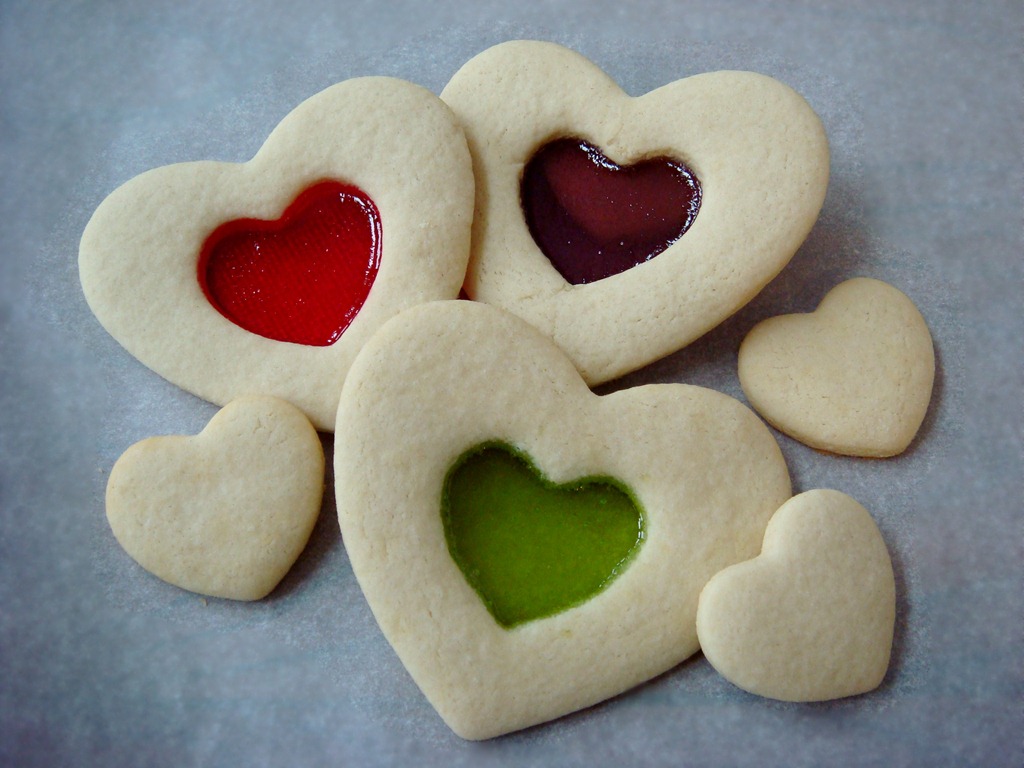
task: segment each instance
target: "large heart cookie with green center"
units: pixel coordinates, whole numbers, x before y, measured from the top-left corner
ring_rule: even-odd
[[[220,405],[240,395],[258,393],[277,396],[299,406],[321,431],[333,428],[339,385],[360,347],[382,323],[404,309],[425,301],[457,297],[466,271],[473,203],[473,175],[466,141],[453,115],[435,95],[417,85],[393,78],[367,77],[341,82],[302,102],[278,124],[254,158],[244,163],[202,161],[163,166],[129,180],[100,204],[82,235],[79,260],[81,281],[88,304],[107,331],[140,361],[175,384]]]
[[[384,633],[423,692],[453,730],[467,739],[487,738],[548,720],[613,696],[676,665],[698,649],[694,617],[701,588],[720,569],[756,555],[769,516],[791,494],[788,473],[779,448],[762,422],[739,402],[721,393],[686,385],[652,385],[601,396],[592,393],[567,357],[544,335],[520,319],[485,304],[438,301],[406,311],[385,325],[357,357],[342,390],[335,436],[335,466],[339,520],[354,572]]]
[[[788,263],[809,232],[823,203],[829,172],[828,145],[820,120],[802,97],[775,79],[750,72],[713,72],[680,79],[634,99],[584,56],[552,43],[516,40],[490,48],[470,60],[455,74],[440,95],[464,125],[477,179],[472,251],[465,289],[471,298],[505,308],[535,325],[561,346],[590,384],[609,380],[685,346],[743,306]]]

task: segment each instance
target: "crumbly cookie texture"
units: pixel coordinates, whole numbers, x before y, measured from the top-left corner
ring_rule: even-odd
[[[292,405],[272,397],[250,396],[236,399],[219,411],[199,435],[148,438],[130,447],[114,465],[106,490],[107,519],[118,542],[141,566],[163,580],[196,593],[238,600],[258,600],[270,593],[289,570],[308,541],[321,507],[325,461],[319,437],[307,418]]]
[[[823,203],[829,172],[828,145],[821,122],[802,97],[775,79],[748,72],[713,72],[676,81],[637,98],[630,97],[590,61],[571,50],[546,42],[514,41],[495,46],[473,58],[456,73],[440,95],[461,121],[468,139],[477,180],[473,246],[465,290],[471,298],[507,309],[542,330],[565,351],[590,385],[612,379],[685,346],[742,307],[787,264],[810,230]],[[589,284],[571,285],[561,276],[531,238],[520,201],[520,181],[525,164],[547,141],[576,136],[598,147],[613,162],[624,165],[655,156],[671,155],[694,171],[704,190],[700,209],[690,229],[658,256],[626,271]]]
[[[117,189],[99,206],[84,231],[80,247],[80,277],[88,303],[100,322],[129,352],[169,381],[220,405],[242,394],[261,393],[284,398],[302,409],[320,430],[332,430],[340,384],[360,347],[384,321],[406,308],[425,301],[457,297],[468,261],[474,182],[466,141],[450,110],[434,95],[419,86],[393,78],[371,77],[344,81],[308,99],[282,120],[253,159],[245,163],[193,162],[159,168],[140,175]],[[197,277],[197,265],[205,239],[220,225],[236,219],[275,220],[302,191],[325,179],[355,185],[374,200],[382,223],[380,268],[367,299],[339,340],[321,347],[276,341],[248,332],[224,317],[206,298]]]
[[[870,513],[852,498],[835,490],[812,490],[787,501],[770,520],[760,557],[727,568],[710,580],[701,593],[697,616],[697,629],[703,653],[718,672],[739,687],[762,696],[789,701],[821,701],[860,694],[876,688],[884,678],[889,662],[895,618],[895,588],[890,556]]]
[[[924,319],[911,300],[896,288],[876,279],[855,278],[832,288],[813,313],[772,317],[753,327],[739,349],[738,372],[742,388],[752,407],[777,429],[814,448],[847,455],[883,458],[901,453],[911,444],[924,419],[929,405],[935,372],[935,356],[931,337]]]
[[[453,730],[466,739],[484,739],[546,721],[598,702],[667,670],[698,650],[694,616],[701,587],[720,569],[755,555],[770,514],[791,494],[788,472],[777,444],[761,421],[737,400],[711,390],[680,384],[651,385],[599,396],[590,391],[568,358],[543,334],[520,319],[486,304],[457,301],[432,303],[408,310],[385,325],[360,353],[342,390],[335,436],[335,468],[339,520],[352,566],[380,627],[427,698]],[[584,477],[612,477],[629,487],[644,512],[646,539],[624,572],[595,596],[560,613],[506,630],[495,621],[448,551],[442,518],[442,490],[448,471],[469,448],[500,440],[528,455],[553,484]]]

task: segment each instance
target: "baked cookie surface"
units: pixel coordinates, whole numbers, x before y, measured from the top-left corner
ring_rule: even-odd
[[[895,583],[889,552],[869,512],[849,496],[834,490],[812,490],[790,499],[770,519],[760,557],[730,567],[715,575],[701,593],[697,617],[697,630],[705,657],[724,677],[743,689],[762,696],[789,701],[821,701],[870,692],[882,682],[889,664],[895,619]]]
[[[738,372],[742,389],[754,409],[779,430],[812,447],[840,454],[869,457],[887,457],[901,453],[911,444],[925,417],[931,398],[935,372],[935,357],[932,339],[923,317],[909,298],[895,287],[871,278],[853,278],[831,289],[813,313],[782,315],[764,320],[751,330],[739,349]]]
[[[325,458],[318,434],[302,413],[290,404],[269,396],[240,397],[218,412],[199,435],[154,437],[132,445],[116,462],[109,477],[106,494],[107,519],[116,538],[129,555],[145,569],[170,584],[201,594],[238,600],[258,600],[270,593],[292,566],[309,539],[321,507]]]
[[[432,303],[411,309],[385,325],[360,353],[343,387],[335,436],[335,468],[339,523],[354,571],[381,629],[429,701],[454,731],[466,739],[488,738],[552,719],[615,695],[674,666],[697,650],[695,615],[699,590],[716,571],[756,554],[769,516],[790,494],[789,476],[780,450],[764,424],[736,400],[717,392],[687,385],[651,385],[599,397],[590,391],[566,356],[543,334],[514,316],[487,305],[460,301]],[[471,583],[452,548],[453,538],[473,546],[478,534],[463,536],[446,521],[446,486],[471,454],[498,443],[527,456],[550,489],[589,484],[579,479],[610,479],[631,496],[642,516],[642,541],[630,552],[628,539],[608,562],[623,566],[585,599],[565,598],[562,610],[500,622],[485,599],[492,586]],[[533,524],[517,528],[509,540],[547,535],[574,536],[568,527],[554,534]]]
[[[80,239],[80,279],[90,307],[107,331],[144,364],[177,385],[220,405],[242,394],[263,393],[293,402],[322,430],[332,430],[340,382],[360,347],[384,321],[410,305],[458,296],[466,268],[473,203],[472,167],[463,134],[446,105],[422,87],[393,78],[369,77],[341,82],[306,100],[282,120],[253,159],[245,163],[191,162],[154,169],[127,182],[102,201]],[[324,213],[304,199],[326,183],[337,185],[334,220],[324,225]],[[324,253],[339,239],[363,262],[323,265]],[[235,238],[225,266],[208,279],[211,245]],[[274,248],[284,266],[267,268],[266,251],[272,244],[258,236],[292,240]],[[304,333],[304,326],[324,315],[331,333]],[[332,280],[354,284],[339,304]],[[239,237],[257,240],[243,257]],[[267,297],[287,290],[306,291],[295,296]],[[282,324],[286,307],[297,316]]]
[[[612,379],[685,346],[740,308],[783,268],[806,237],[822,205],[829,173],[828,144],[820,121],[802,97],[775,79],[748,72],[716,72],[685,78],[633,99],[588,59],[559,45],[517,40],[490,48],[463,65],[440,94],[462,122],[471,150],[477,182],[472,254],[465,288],[470,298],[512,311],[546,333],[567,353],[590,385]],[[699,188],[699,205],[685,232],[673,240],[671,230],[664,235],[662,251],[632,267],[580,285],[558,270],[539,245],[524,212],[524,176],[536,155],[564,138],[584,143],[599,175],[617,179],[633,172],[624,167],[666,158],[681,168],[680,184],[689,171]],[[629,214],[632,204],[656,206],[666,195],[622,197],[615,191],[602,196],[594,179],[569,177],[556,193],[565,210],[562,224],[575,219],[568,238],[593,237],[603,250],[632,242],[645,217]],[[683,193],[678,208],[694,203],[692,190]]]

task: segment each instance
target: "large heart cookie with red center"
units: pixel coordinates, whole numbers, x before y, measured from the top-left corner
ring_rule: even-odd
[[[770,514],[791,494],[788,474],[780,450],[761,420],[737,401],[716,391],[680,384],[647,386],[602,396],[592,393],[566,356],[548,338],[522,320],[488,305],[470,302],[436,302],[408,310],[386,324],[358,355],[342,390],[335,436],[335,469],[339,520],[351,564],[379,625],[422,691],[450,726],[466,739],[487,738],[551,719],[615,695],[674,666],[698,650],[695,619],[699,591],[718,570],[755,555]]]
[[[612,379],[686,345],[740,308],[786,265],[813,226],[825,195],[829,164],[827,142],[819,119],[799,94],[771,78],[747,72],[714,72],[677,81],[635,99],[628,96],[604,73],[582,56],[551,43],[517,41],[499,45],[476,56],[458,71],[440,95],[461,120],[472,152],[477,184],[472,253],[466,286],[469,297],[511,310],[556,340],[590,384]]]
[[[463,281],[468,255],[474,190],[471,163],[463,134],[447,107],[429,91],[400,80],[373,77],[342,82],[310,98],[283,119],[254,158],[246,163],[193,162],[163,167],[134,178],[111,194],[98,208],[81,237],[80,276],[88,303],[105,328],[132,354],[167,379],[208,400],[223,404],[240,394],[257,392],[278,396],[298,405],[321,430],[333,428],[339,385],[360,347],[384,321],[406,308],[425,301],[456,297]]]

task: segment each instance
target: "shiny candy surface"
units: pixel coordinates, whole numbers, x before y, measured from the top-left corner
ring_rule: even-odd
[[[521,201],[528,226],[537,245],[567,282],[575,285],[590,283],[618,274],[647,261],[665,250],[688,230],[697,215],[701,199],[701,186],[690,168],[669,157],[655,157],[627,166],[616,165],[590,143],[574,137],[548,142],[537,151],[526,166],[521,183]]]
[[[442,500],[442,517],[450,554],[497,622],[507,628],[557,613],[587,600],[611,583],[627,566],[645,538],[642,512],[625,486],[607,477],[587,477],[556,485],[543,476],[525,455],[501,443],[486,443],[465,453],[448,474]]]
[[[313,346],[327,346],[336,342],[355,318],[366,299],[378,271],[381,249],[381,224],[379,212],[370,198],[358,188],[327,180],[305,189],[277,220],[239,219],[223,223],[206,239],[198,266],[198,278],[208,300],[224,316],[247,331],[275,340]]]

